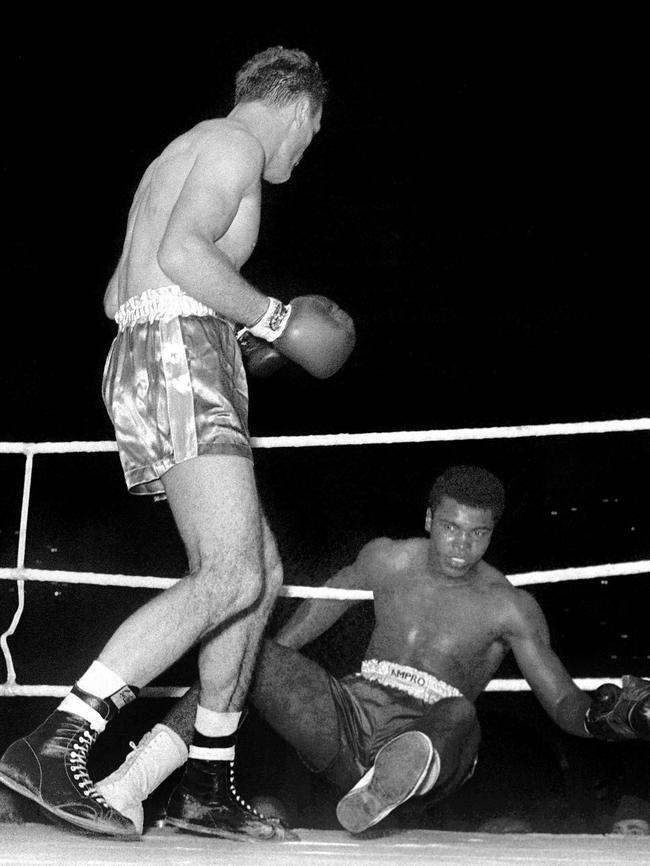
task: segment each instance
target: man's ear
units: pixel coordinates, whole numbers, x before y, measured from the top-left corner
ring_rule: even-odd
[[[432,521],[432,515],[431,508],[427,508],[425,519],[425,530],[427,533],[431,533]]]
[[[299,97],[296,103],[294,117],[298,126],[301,126],[311,118],[311,102],[308,96],[304,95]]]

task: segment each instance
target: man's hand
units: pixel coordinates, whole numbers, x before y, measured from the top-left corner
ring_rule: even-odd
[[[350,316],[333,302],[325,297],[313,295],[297,297],[287,306],[270,297],[267,311],[261,319],[253,325],[241,329],[236,336],[241,345],[251,336],[269,343],[271,347],[299,365],[316,378],[329,378],[341,368],[353,350],[356,340],[354,324]],[[251,366],[251,374],[266,375],[263,371],[269,365],[274,373],[278,361],[274,353],[268,353],[266,359],[259,346],[255,347],[257,364]],[[252,353],[244,351],[250,362]]]
[[[602,684],[594,694],[591,705],[585,714],[585,729],[595,738],[605,740],[650,739],[650,681],[629,674],[622,677],[623,689],[612,683]]]

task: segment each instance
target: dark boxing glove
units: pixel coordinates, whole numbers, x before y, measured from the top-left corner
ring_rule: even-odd
[[[329,378],[341,368],[354,348],[356,338],[353,320],[332,301],[322,296],[311,295],[294,298],[288,306],[270,297],[266,312],[258,322],[239,331],[237,337],[240,343],[249,335],[272,344],[272,348],[296,363],[316,378]],[[271,354],[267,362],[271,361]]]
[[[594,693],[591,705],[585,714],[585,728],[594,738],[605,740],[650,739],[650,681],[630,675],[625,675],[622,679],[623,689],[612,683],[602,684]]]

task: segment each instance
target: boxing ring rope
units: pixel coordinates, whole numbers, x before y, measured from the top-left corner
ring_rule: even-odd
[[[0,685],[0,697],[62,697],[68,693],[70,686],[50,685],[19,685],[8,640],[16,631],[25,608],[25,581],[65,583],[82,583],[100,586],[127,586],[132,588],[165,589],[174,584],[177,579],[26,568],[25,561],[27,529],[34,455],[41,454],[90,453],[117,452],[115,441],[71,441],[34,443],[0,442],[0,454],[24,455],[26,457],[16,567],[0,568],[0,580],[16,581],[18,597],[17,606],[9,627],[0,637],[0,642],[6,665],[7,681]],[[375,433],[264,437],[252,438],[253,448],[321,447],[384,444],[406,444],[448,441],[502,439],[605,433],[641,432],[650,430],[650,418],[590,422],[575,422],[497,427]],[[650,573],[650,560],[565,568],[506,575],[515,586]],[[365,600],[372,599],[372,592],[286,585],[280,589],[280,596],[288,598],[317,598]],[[490,682],[486,691],[527,691],[531,688],[525,680],[505,679]],[[188,687],[147,687],[140,694],[150,697],[180,697]],[[598,678],[575,678],[578,686],[588,691],[608,680]]]

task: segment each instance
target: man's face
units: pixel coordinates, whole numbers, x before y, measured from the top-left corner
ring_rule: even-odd
[[[267,181],[275,184],[284,183],[290,178],[294,168],[298,165],[313,138],[320,130],[322,114],[322,107],[313,115],[308,99],[297,102],[295,112],[286,134],[275,156],[266,166],[264,177]]]
[[[462,578],[481,560],[489,545],[494,527],[493,513],[491,509],[476,508],[460,504],[449,496],[444,496],[432,515],[430,508],[427,512],[426,528],[430,534],[430,561],[436,571],[449,578]]]

